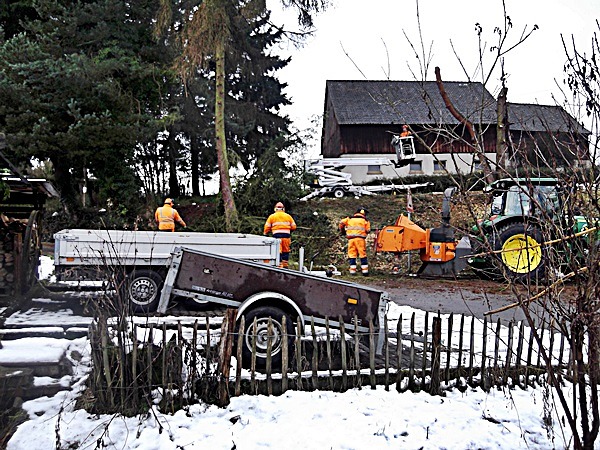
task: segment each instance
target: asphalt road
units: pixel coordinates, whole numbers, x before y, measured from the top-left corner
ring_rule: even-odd
[[[452,313],[469,315],[483,318],[485,314],[491,320],[500,319],[507,322],[512,320],[519,321],[526,319],[525,314],[520,307],[514,307],[503,312],[492,314],[485,313],[517,302],[517,296],[508,284],[469,278],[452,280],[448,279],[428,279],[410,276],[400,276],[386,280],[362,278],[358,278],[357,282],[382,289],[389,293],[392,301],[400,305],[405,305],[435,313],[448,314]],[[540,304],[534,302],[529,305],[529,311],[536,324],[548,318]]]

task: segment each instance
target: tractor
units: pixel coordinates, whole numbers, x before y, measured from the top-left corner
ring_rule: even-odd
[[[472,254],[468,259],[469,264],[477,274],[487,278],[497,278],[502,277],[516,281],[539,280],[547,277],[551,253],[570,257],[558,259],[563,263],[583,255],[594,235],[587,231],[589,221],[582,215],[577,213],[574,203],[575,197],[575,187],[567,184],[556,178],[506,178],[491,183],[483,190],[491,194],[489,216],[473,226],[471,240]],[[556,260],[552,265],[555,269],[560,270],[559,264]]]

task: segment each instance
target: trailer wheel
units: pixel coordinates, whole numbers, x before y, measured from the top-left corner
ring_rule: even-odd
[[[251,367],[253,342],[253,324],[255,317],[257,326],[256,331],[256,367],[260,369],[265,369],[267,361],[268,333],[268,328],[269,318],[271,318],[272,327],[271,362],[273,370],[281,368],[282,362],[282,345],[285,334],[287,335],[288,343],[288,351],[291,351],[295,334],[294,322],[290,315],[280,309],[275,307],[263,306],[251,310],[245,313],[245,327],[243,339],[242,358],[242,365],[247,368]],[[283,331],[282,322],[283,315],[286,319],[286,329]]]
[[[160,298],[160,294],[164,281],[162,277],[156,272],[149,270],[135,270],[129,274],[127,279],[122,285],[122,295],[124,300],[128,300],[132,310],[139,313],[146,313],[155,311],[158,305]]]
[[[540,279],[544,277],[547,256],[546,251],[541,245],[544,241],[540,229],[536,226],[519,223],[511,224],[499,229],[493,237],[494,250],[501,250],[502,252],[496,256],[496,262],[504,271],[509,278],[516,281],[523,281]]]
[[[339,188],[333,191],[333,196],[336,198],[340,198],[344,197],[345,193],[343,189]]]

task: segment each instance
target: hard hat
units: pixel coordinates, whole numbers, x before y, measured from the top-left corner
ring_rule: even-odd
[[[368,212],[368,210],[367,209],[363,207],[359,207],[356,212],[358,214],[366,215]]]
[[[275,205],[274,209],[277,210],[284,210],[285,208],[283,203],[281,202],[277,202]]]
[[[172,205],[174,203],[172,199],[170,198],[166,198],[164,202],[164,204],[170,204]]]

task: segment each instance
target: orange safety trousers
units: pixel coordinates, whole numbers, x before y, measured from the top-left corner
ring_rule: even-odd
[[[280,243],[280,262],[279,267],[283,268],[287,268],[289,265],[289,256],[291,248],[291,237],[279,237]]]
[[[357,257],[360,258],[360,262],[361,270],[362,274],[367,275],[369,271],[368,268],[368,262],[366,248],[366,240],[363,238],[352,238],[348,240],[348,250],[349,268],[350,274],[356,274],[357,270]]]

